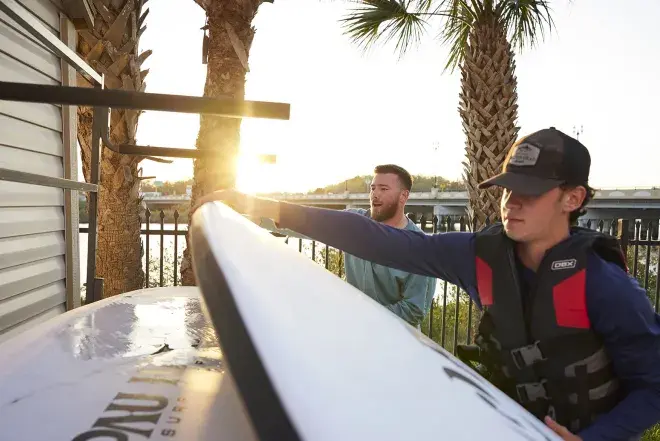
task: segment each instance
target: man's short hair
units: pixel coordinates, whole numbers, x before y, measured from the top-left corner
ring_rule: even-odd
[[[375,166],[374,173],[377,174],[395,174],[399,179],[402,185],[406,190],[411,191],[413,183],[413,179],[411,175],[403,168],[399,166],[392,164],[386,164],[382,165]]]

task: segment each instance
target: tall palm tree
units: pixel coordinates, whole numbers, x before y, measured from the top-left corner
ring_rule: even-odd
[[[501,191],[496,188],[478,192],[477,183],[498,173],[505,156],[518,136],[517,118],[518,113],[514,54],[512,48],[520,49],[535,44],[553,24],[547,0],[357,0],[361,4],[342,20],[347,32],[358,44],[369,46],[382,37],[386,41],[394,39],[401,54],[417,43],[430,26],[437,23],[443,42],[449,45],[450,51],[445,69],[451,71],[458,67],[462,75],[459,99],[459,111],[466,137],[464,171],[464,177],[469,195],[469,209],[477,227],[488,221],[493,222],[498,215]]]
[[[248,68],[248,57],[255,32],[252,22],[260,5],[268,0],[194,0],[206,11],[208,38],[206,47],[207,59],[207,74],[204,92],[204,96],[216,98],[224,95],[243,100],[245,93],[245,79]],[[194,160],[194,179],[192,188],[191,207],[195,206],[197,198],[216,190],[234,187],[236,179],[236,161],[239,150],[241,120],[236,118],[227,118],[205,115],[200,117],[200,128],[196,144],[197,149],[215,149],[219,155]],[[194,285],[195,281],[191,261],[189,246],[185,248],[181,269],[181,279],[183,285]]]
[[[141,263],[142,250],[141,245],[139,210],[140,206],[139,189],[140,178],[138,164],[143,158],[116,154],[105,148],[102,153],[98,211],[98,245],[96,262],[97,274],[104,279],[104,298],[144,287],[144,274]],[[138,42],[146,27],[144,22],[149,10],[142,11],[145,0],[95,0],[96,14],[93,29],[79,31],[78,52],[95,70],[105,75],[105,88],[135,91],[144,91],[146,86],[144,80],[149,70],[139,69],[152,51],[138,53]],[[139,110],[112,110],[110,118],[110,140],[116,144],[135,144]],[[90,180],[92,109],[87,107],[78,107],[78,138],[81,148],[83,171],[86,181]],[[82,87],[90,86],[82,76],[78,76],[78,85]]]

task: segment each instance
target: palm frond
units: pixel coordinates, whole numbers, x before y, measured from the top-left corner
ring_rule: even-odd
[[[440,17],[446,19],[441,27],[440,36],[443,43],[449,46],[450,50],[445,70],[452,71],[461,64],[468,46],[470,31],[475,24],[487,20],[496,20],[506,32],[513,48],[519,50],[527,46],[533,46],[540,40],[544,39],[546,30],[552,30],[554,24],[548,4],[550,0],[348,0],[360,5],[340,20],[346,32],[355,43],[366,48],[381,39],[386,42],[396,38],[396,48],[402,56],[406,51],[419,42],[428,25],[431,18]]]
[[[447,21],[443,27],[440,35],[443,43],[449,45],[449,56],[444,69],[451,72],[462,63],[468,44],[468,38],[473,25],[483,13],[483,6],[478,0],[469,0],[469,2],[462,0],[445,0],[438,6],[447,8],[443,15],[447,17]]]
[[[409,10],[412,0],[361,0],[361,7],[355,8],[348,15],[341,19],[342,25],[352,40],[360,46],[367,47],[373,44],[382,37],[386,43],[396,37],[396,49],[402,54],[414,44],[418,43],[425,29],[426,23],[425,18],[419,13],[419,9]],[[417,8],[424,7],[428,0],[422,0],[423,5],[416,1]]]
[[[545,38],[546,27],[551,32],[554,25],[548,0],[507,0],[500,2],[497,6],[497,13],[509,35],[510,43],[514,49],[520,50],[528,46],[534,47],[537,43]]]

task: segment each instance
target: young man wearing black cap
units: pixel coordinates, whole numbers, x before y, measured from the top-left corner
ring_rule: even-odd
[[[293,230],[363,259],[409,272],[442,279],[460,286],[484,312],[476,339],[480,360],[494,371],[495,384],[548,425],[565,440],[632,440],[660,420],[660,316],[654,313],[644,289],[626,271],[625,259],[615,239],[593,231],[571,227],[594,193],[588,184],[590,161],[588,150],[578,141],[552,128],[538,131],[518,141],[507,155],[502,173],[482,183],[480,189],[495,185],[504,188],[501,204],[502,221],[476,233],[456,232],[433,235],[393,228],[352,213],[308,207],[248,196],[232,191],[217,192],[199,201],[222,200],[242,213],[274,219],[281,227]]]

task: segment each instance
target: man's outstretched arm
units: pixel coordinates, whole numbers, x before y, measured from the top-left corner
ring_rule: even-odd
[[[447,233],[435,235],[428,235],[422,232],[395,228],[375,221],[359,214],[334,210],[309,207],[280,202],[280,226],[293,230],[358,257],[381,265],[420,275],[439,278],[465,287],[474,285],[474,254],[473,235],[469,233]]]
[[[289,229],[363,259],[385,266],[416,274],[443,279],[462,287],[480,305],[476,291],[474,237],[472,233],[457,232],[429,235],[422,232],[399,229],[382,224],[364,216],[350,212],[309,207],[250,196],[230,190],[214,193],[202,199],[200,203],[216,200],[225,202],[239,212],[255,217],[265,217],[273,219],[280,228]]]

